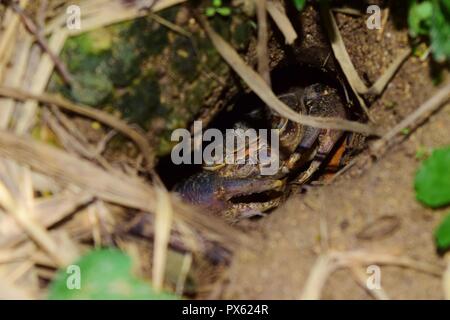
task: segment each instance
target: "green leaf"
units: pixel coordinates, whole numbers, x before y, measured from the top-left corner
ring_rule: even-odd
[[[426,205],[434,208],[443,206],[450,203],[450,146],[448,147],[434,150],[430,157],[423,162],[416,175],[415,182],[416,198]]]
[[[132,273],[132,262],[129,256],[116,249],[103,249],[89,252],[68,268],[59,270],[49,289],[49,299],[147,299],[151,300],[162,299],[178,299],[174,295],[166,293],[157,293],[150,284],[136,277]],[[78,281],[79,287],[72,285]]]
[[[205,14],[207,17],[211,17],[215,15],[216,13],[216,8],[210,7],[209,7],[205,9]]]
[[[443,220],[435,231],[435,239],[437,247],[442,250],[447,249],[450,247],[450,212]]]
[[[431,20],[433,15],[433,5],[431,1],[427,1],[419,3],[416,1],[411,1],[409,9],[408,19],[408,23],[411,36],[415,37],[419,35],[427,35],[429,32],[431,24]]]
[[[218,8],[217,7],[216,12],[223,16],[229,16],[231,13],[231,8],[227,7],[221,7],[223,8]]]
[[[433,0],[433,15],[431,25],[430,35],[431,41],[431,46],[433,54],[434,59],[439,62],[443,62],[447,59],[450,59],[450,0]]]
[[[217,8],[221,7],[222,5],[222,0],[212,0],[212,5]]]
[[[306,3],[306,0],[293,0],[294,5],[298,11],[301,11],[304,7]]]
[[[431,46],[433,57],[437,62],[443,62],[448,59],[450,59],[450,0],[425,0],[427,1],[410,0],[409,7],[408,18],[409,32],[412,37],[423,36],[427,36],[431,41]]]

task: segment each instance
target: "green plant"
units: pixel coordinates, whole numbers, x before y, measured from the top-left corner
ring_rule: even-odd
[[[412,37],[426,36],[430,39],[433,56],[436,61],[442,62],[450,58],[450,0],[410,0],[409,5],[408,18],[409,32]]]
[[[416,195],[417,199],[426,205],[433,208],[440,207],[450,204],[450,147],[434,150],[429,158],[424,160],[416,175],[415,182]],[[450,248],[450,214],[448,214],[435,231],[435,239],[437,247],[442,250]]]
[[[450,203],[450,147],[434,150],[429,158],[424,161],[418,171],[415,178],[415,186],[417,199],[426,205],[434,208],[443,206]]]
[[[442,221],[438,227],[435,232],[435,239],[437,247],[441,250],[445,250],[449,248],[450,248],[450,213],[447,214],[447,215]]]
[[[66,269],[59,270],[54,280],[50,285],[48,298],[61,300],[72,299],[146,299],[150,300],[171,299],[178,299],[174,295],[166,293],[156,292],[150,284],[136,277],[132,273],[132,262],[129,256],[116,249],[103,249],[92,251],[83,256],[71,266]]]
[[[306,3],[306,0],[292,0],[294,5],[295,6],[297,10],[301,11],[304,7]]]
[[[205,11],[205,15],[209,17],[212,17],[218,14],[222,16],[229,16],[231,13],[231,8],[226,6],[223,6],[222,0],[212,0],[212,5],[206,8]]]

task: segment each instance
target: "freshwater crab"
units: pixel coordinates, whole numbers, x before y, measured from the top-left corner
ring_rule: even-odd
[[[204,166],[201,172],[176,185],[175,190],[185,201],[198,205],[213,213],[218,213],[230,221],[234,221],[260,214],[279,205],[283,198],[283,193],[286,189],[286,182],[288,177],[293,184],[305,184],[315,173],[342,135],[342,131],[315,128],[301,125],[281,117],[269,110],[269,118],[272,128],[279,129],[279,155],[280,163],[278,171],[273,176],[261,176],[257,165],[251,164],[227,164],[212,166]],[[336,89],[324,84],[315,84],[302,88],[296,88],[277,97],[292,109],[303,114],[325,117],[346,117],[345,107]]]

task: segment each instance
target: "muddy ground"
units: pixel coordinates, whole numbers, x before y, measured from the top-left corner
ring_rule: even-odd
[[[294,196],[269,216],[254,223],[251,233],[255,248],[241,250],[236,253],[225,280],[220,286],[221,297],[237,299],[296,299],[300,297],[307,278],[318,256],[327,249],[343,251],[365,249],[371,252],[382,252],[398,254],[440,266],[444,265],[444,259],[436,253],[432,232],[448,209],[436,210],[427,209],[415,200],[413,182],[415,173],[421,162],[416,157],[417,150],[426,150],[450,144],[450,105],[446,105],[429,118],[427,122],[373,163],[355,166],[346,172],[330,185],[314,187],[305,194]],[[337,20],[349,53],[361,77],[371,83],[382,74],[403,48],[408,46],[408,34],[404,26],[395,25],[391,14],[382,32],[365,28],[365,18],[338,14]],[[373,103],[370,110],[377,124],[386,129],[397,123],[433,95],[437,88],[433,83],[430,64],[412,55],[404,64],[387,87],[381,97]],[[393,266],[381,266],[381,285],[390,299],[443,299],[441,279],[430,274]],[[327,299],[369,299],[373,296],[358,285],[347,268],[333,273],[326,283],[321,297]]]

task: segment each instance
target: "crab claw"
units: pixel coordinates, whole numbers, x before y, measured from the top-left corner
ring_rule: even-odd
[[[210,212],[215,213],[221,213],[230,220],[238,220],[241,218],[259,215],[263,212],[275,207],[280,203],[280,199],[265,199],[260,201],[251,197],[269,191],[279,192],[285,185],[284,181],[275,179],[239,178],[223,177],[212,172],[204,171],[191,177],[175,187],[175,191],[187,202],[200,206]]]

